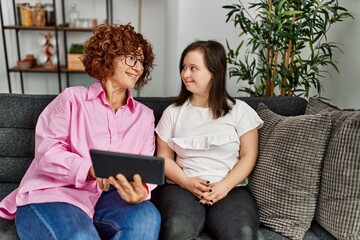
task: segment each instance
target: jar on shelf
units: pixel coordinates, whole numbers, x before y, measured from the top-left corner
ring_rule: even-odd
[[[40,27],[44,27],[45,25],[45,12],[44,7],[42,3],[38,3],[35,5],[34,14],[34,25]]]
[[[53,4],[46,4],[44,5],[45,17],[45,25],[48,26],[54,26],[55,24],[55,13]]]
[[[76,4],[73,4],[69,12],[68,11],[69,25],[71,27],[75,27],[76,23],[75,23],[77,18],[78,20],[79,16],[79,13],[76,8]]]
[[[33,67],[37,65],[37,62],[35,56],[32,54],[27,54],[26,56],[26,60],[30,61],[31,63],[31,67]]]
[[[21,7],[21,25],[24,26],[32,26],[34,25],[33,20],[33,9],[30,5],[29,3],[23,3]]]

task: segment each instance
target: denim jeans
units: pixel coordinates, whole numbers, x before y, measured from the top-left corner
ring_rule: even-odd
[[[109,191],[103,193],[95,207],[95,213],[93,222],[86,213],[76,206],[66,203],[57,202],[49,203],[31,204],[18,207],[16,215],[16,228],[20,239],[39,240],[57,240],[64,239],[69,240],[122,239],[157,240],[160,228],[160,214],[154,205],[149,201],[145,201],[139,204],[130,204],[121,199],[117,191],[113,188]]]
[[[197,239],[201,234],[204,229],[207,229],[213,237],[220,240],[223,239],[229,240],[233,239],[250,240],[258,239],[259,224],[259,215],[257,206],[254,199],[245,187],[237,187],[231,190],[225,198],[211,206],[200,204],[199,199],[190,192],[174,184],[169,184],[161,187],[156,191],[156,195],[154,201],[160,211],[162,218],[161,239],[184,240]]]

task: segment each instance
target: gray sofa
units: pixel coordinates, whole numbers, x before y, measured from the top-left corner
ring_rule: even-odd
[[[34,153],[34,129],[39,115],[44,108],[56,95],[4,94],[0,94],[0,200],[17,187],[22,177],[32,160]],[[307,101],[302,98],[292,97],[273,97],[269,98],[263,97],[245,97],[240,99],[245,101],[252,107],[256,109],[259,103],[263,103],[271,110],[279,115],[288,116],[304,115],[307,105]],[[171,102],[171,98],[151,97],[141,97],[136,99],[153,109],[157,123],[163,111]],[[306,233],[304,239],[336,239],[315,221],[313,221],[310,228]],[[0,239],[18,239],[16,232],[14,221],[10,221],[5,219],[0,218]],[[289,239],[273,231],[269,227],[261,226],[260,235],[260,239]],[[209,235],[204,234],[202,239],[210,239]]]

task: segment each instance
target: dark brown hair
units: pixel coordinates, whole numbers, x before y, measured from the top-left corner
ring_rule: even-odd
[[[196,41],[187,46],[182,53],[179,64],[179,70],[181,74],[183,67],[183,62],[186,55],[189,52],[197,50],[200,50],[203,54],[204,63],[207,69],[211,72],[213,77],[210,82],[210,86],[208,103],[213,115],[214,119],[216,119],[227,114],[231,110],[232,106],[229,104],[228,99],[235,105],[235,100],[228,93],[226,87],[226,79],[227,63],[225,50],[222,44],[218,42],[213,40],[207,41]],[[178,96],[175,100],[175,105],[180,106],[186,102],[190,98],[192,94],[191,92],[187,90],[185,85],[182,81],[180,94]]]
[[[84,48],[85,52],[81,59],[82,63],[84,64],[85,70],[90,76],[98,80],[102,80],[114,74],[114,69],[113,62],[115,58],[121,55],[139,55],[142,53],[138,50],[141,49],[144,56],[144,72],[136,83],[135,89],[139,89],[147,83],[151,78],[150,72],[153,68],[154,55],[151,44],[143,38],[142,34],[135,32],[133,27],[129,24],[125,25],[118,24],[106,25],[102,24],[93,29],[93,34],[84,44]]]

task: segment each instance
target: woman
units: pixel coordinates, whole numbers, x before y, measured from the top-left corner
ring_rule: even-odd
[[[186,47],[181,56],[179,67],[182,81],[181,91],[174,104],[169,106],[164,112],[155,130],[157,134],[157,155],[165,158],[165,175],[170,183],[159,189],[157,204],[163,219],[162,234],[165,239],[196,239],[206,226],[217,239],[257,239],[259,224],[258,210],[255,201],[245,187],[247,183],[247,178],[255,166],[258,152],[258,134],[257,129],[263,123],[254,110],[242,101],[233,99],[226,90],[226,55],[224,47],[216,41],[196,41]]]
[[[129,88],[140,88],[148,82],[153,65],[154,55],[150,43],[130,25],[100,25],[94,30],[93,34],[85,43],[85,53],[82,59],[86,72],[98,81],[88,87],[71,87],[66,89],[53,100],[42,112],[36,125],[35,157],[17,189],[4,199],[0,205],[0,217],[15,219],[17,231],[21,239],[157,239],[160,226],[160,215],[155,206],[149,201],[150,191],[156,186],[143,184],[139,175],[135,175],[133,181],[129,182],[122,174],[106,179],[96,178],[89,154],[89,149],[97,149],[147,155],[154,155],[154,118],[152,110],[132,98]]]

